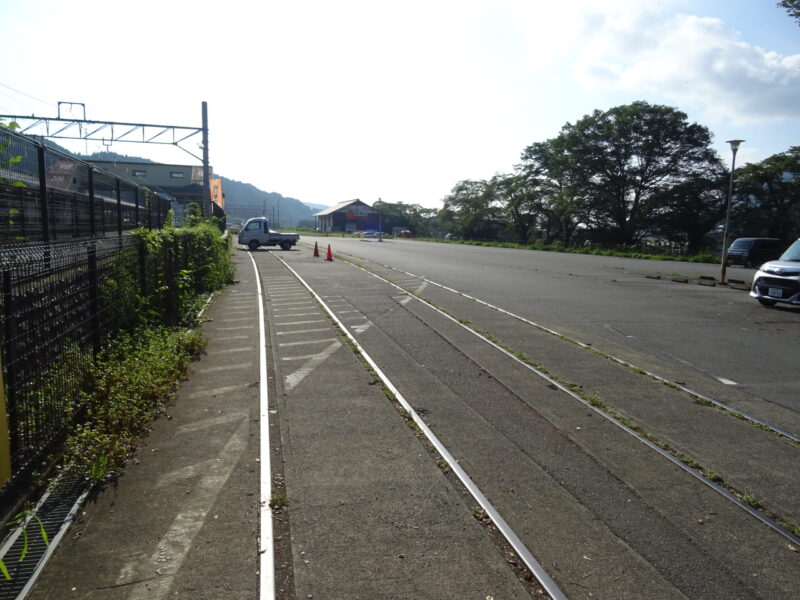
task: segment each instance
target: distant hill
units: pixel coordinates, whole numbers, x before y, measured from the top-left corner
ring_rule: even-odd
[[[225,197],[225,208],[228,224],[234,224],[256,216],[267,216],[272,222],[272,226],[286,228],[302,226],[314,227],[314,213],[322,209],[313,209],[294,198],[285,197],[275,192],[265,192],[248,183],[236,181],[215,173],[216,176],[221,178]],[[90,155],[74,154],[48,140],[48,144],[63,152],[70,154],[88,162],[95,161],[135,162],[152,163],[155,162],[145,158],[123,155],[107,151],[96,152]]]
[[[308,207],[315,213],[323,210],[329,208],[329,206],[325,205],[310,203],[305,202],[304,204]]]
[[[273,227],[281,227],[314,226],[313,214],[316,212],[295,198],[285,197],[278,193],[260,190],[251,184],[229,179],[221,176],[223,191],[225,195],[225,210],[228,217],[228,223],[233,224],[240,220],[242,221],[255,216],[265,216],[270,219]]]

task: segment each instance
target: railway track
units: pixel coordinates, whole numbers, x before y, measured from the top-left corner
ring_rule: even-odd
[[[294,255],[272,258],[282,262],[338,329],[343,340],[376,376],[471,493],[551,597],[704,597],[792,597],[797,591],[797,537],[792,527],[797,483],[777,468],[759,478],[757,459],[734,472],[723,459],[725,452],[708,453],[708,444],[698,443],[693,430],[681,437],[680,426],[666,426],[652,414],[668,405],[696,420],[699,413],[707,432],[735,428],[730,438],[778,453],[777,461],[796,461],[797,437],[789,431],[737,413],[731,407],[612,356],[602,355],[585,344],[422,277],[353,257],[336,265],[337,273],[349,268],[348,286]],[[762,574],[758,585],[736,573],[738,568]],[[566,366],[595,375],[583,382]],[[638,412],[629,400],[638,396],[640,404],[653,404]],[[749,482],[746,490],[737,489],[738,480]],[[730,552],[732,538],[743,546]],[[623,387],[627,400],[613,393]]]

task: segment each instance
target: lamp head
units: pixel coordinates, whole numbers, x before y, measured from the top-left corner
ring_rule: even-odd
[[[746,140],[742,140],[735,139],[731,140],[728,140],[727,143],[729,143],[731,147],[731,150],[735,153],[738,149],[741,143],[745,141]]]

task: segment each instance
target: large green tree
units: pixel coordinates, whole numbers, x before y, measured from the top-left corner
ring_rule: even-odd
[[[586,187],[580,179],[580,165],[575,162],[569,154],[564,135],[554,139],[535,143],[527,147],[522,154],[522,163],[519,167],[521,176],[525,178],[529,186],[537,188],[539,195],[538,205],[539,215],[539,232],[545,243],[559,241],[568,246],[573,242],[573,236],[580,224],[587,220]]]
[[[688,121],[686,114],[673,108],[640,101],[603,111],[597,110],[573,124],[567,123],[562,129],[559,139],[564,155],[568,157],[575,186],[584,191],[587,199],[588,225],[602,234],[612,243],[633,244],[654,231],[658,222],[669,210],[662,200],[666,190],[699,176],[719,163],[719,158],[711,147],[711,134],[706,127]]]
[[[763,235],[780,238],[784,243],[789,243],[800,236],[800,147],[792,147],[788,151],[771,156],[759,163],[747,165],[737,171],[735,194],[735,216],[736,230],[742,235],[754,236]]]
[[[437,210],[425,208],[417,204],[391,203],[378,200],[372,207],[381,213],[381,226],[384,231],[392,232],[394,228],[409,229],[416,236],[433,236],[437,228],[436,223]]]
[[[481,240],[493,240],[497,239],[499,232],[504,228],[503,209],[493,193],[489,182],[482,180],[463,180],[456,184],[449,195],[444,198],[444,213],[453,225],[455,232],[468,239]]]
[[[666,210],[654,229],[656,233],[667,240],[682,245],[690,255],[705,250],[705,236],[717,226],[724,217],[726,207],[728,171],[720,165],[714,165],[707,172],[681,182],[663,191],[658,200],[662,203]]]
[[[488,193],[492,196],[493,200],[502,206],[509,226],[512,231],[517,242],[521,244],[527,243],[531,238],[541,214],[542,193],[537,181],[527,177],[522,173],[495,175],[489,183]]]

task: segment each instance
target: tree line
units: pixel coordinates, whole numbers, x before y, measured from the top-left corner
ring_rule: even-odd
[[[566,123],[555,138],[531,144],[521,152],[521,160],[511,173],[498,173],[489,180],[462,180],[455,185],[439,210],[401,203],[377,202],[375,208],[381,211],[385,228],[409,228],[416,236],[439,237],[448,233],[468,239],[553,244],[572,246],[590,243],[607,247],[636,246],[645,242],[659,242],[689,254],[718,249],[720,228],[725,216],[730,172],[711,145],[712,135],[707,127],[689,122],[686,114],[674,108],[640,101],[603,111],[597,110],[574,123]],[[787,244],[800,236],[800,147],[793,148],[736,170],[730,229],[731,237],[777,237]]]

